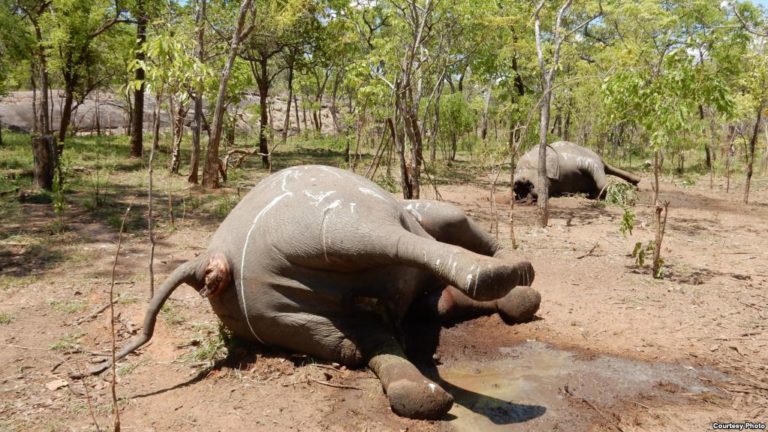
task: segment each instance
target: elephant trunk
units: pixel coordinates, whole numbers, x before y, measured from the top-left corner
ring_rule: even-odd
[[[608,164],[604,162],[605,170],[606,174],[615,176],[620,178],[636,186],[640,181],[640,177],[637,176],[629,172],[613,166]]]

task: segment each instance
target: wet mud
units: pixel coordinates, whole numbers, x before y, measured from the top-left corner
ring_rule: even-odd
[[[649,403],[684,403],[686,398],[707,393],[716,393],[718,390],[704,383],[724,378],[713,370],[703,370],[680,364],[643,362],[611,356],[584,356],[574,352],[562,350],[541,342],[525,342],[518,345],[500,348],[498,357],[491,361],[459,361],[439,367],[441,385],[453,395],[456,402],[449,414],[450,418],[444,429],[456,431],[561,430],[588,430],[596,424],[611,423],[613,411],[624,411],[627,405]]]

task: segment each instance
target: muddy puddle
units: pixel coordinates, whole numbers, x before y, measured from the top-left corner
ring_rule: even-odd
[[[619,412],[644,403],[674,403],[696,394],[717,391],[705,385],[700,378],[722,379],[716,372],[699,370],[687,365],[643,362],[607,356],[588,357],[559,349],[541,342],[527,342],[516,346],[500,348],[500,356],[492,361],[458,362],[440,367],[440,373],[445,389],[454,395],[456,402],[450,413],[449,430],[464,431],[555,430],[586,430],[597,422],[604,423],[606,413]]]

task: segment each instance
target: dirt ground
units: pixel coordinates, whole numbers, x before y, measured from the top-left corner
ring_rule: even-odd
[[[750,206],[741,205],[741,185],[731,184],[736,193],[726,194],[720,181],[712,192],[704,177],[694,186],[684,186],[666,178],[661,197],[670,201],[669,223],[664,241],[665,277],[656,281],[629,256],[635,242],[653,239],[648,176],[644,178],[634,234],[624,239],[618,230],[621,210],[577,197],[552,199],[550,228],[536,228],[534,206],[515,206],[514,218],[520,253],[531,260],[537,273],[534,285],[543,295],[537,321],[509,327],[494,315],[444,329],[438,351],[441,372],[465,361],[490,362],[521,342],[537,341],[572,353],[581,360],[606,356],[687,369],[706,385],[707,391],[693,392],[662,381],[630,398],[599,398],[605,387],[562,383],[556,403],[570,405],[578,415],[562,419],[554,409],[526,421],[505,424],[505,430],[593,430],[600,431],[711,430],[713,421],[768,421],[768,209],[768,183],[763,177],[754,182]],[[118,365],[121,424],[124,431],[186,431],[287,430],[304,431],[432,431],[462,429],[452,421],[413,421],[392,414],[375,376],[367,370],[353,370],[280,351],[234,349],[228,358],[212,367],[207,352],[218,334],[216,316],[191,288],[176,292],[160,319],[152,343]],[[9,283],[2,287],[0,340],[0,431],[81,431],[111,428],[109,376],[77,381],[67,378],[70,372],[84,370],[110,348],[108,293],[117,232],[73,210],[68,217],[70,252],[68,259],[40,251],[31,254],[24,242],[0,241],[0,273]],[[148,288],[146,239],[128,234],[116,270],[116,286],[119,344],[140,329]],[[216,222],[180,220],[175,231],[158,239],[155,274],[158,282],[178,264],[203,250]],[[491,223],[488,177],[480,174],[474,183],[439,188],[444,199],[459,205],[487,228]],[[24,204],[24,227],[3,224],[4,231],[42,227],[53,218],[49,205]],[[500,240],[509,246],[508,205],[500,198]]]

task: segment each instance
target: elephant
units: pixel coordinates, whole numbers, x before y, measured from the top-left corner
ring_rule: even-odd
[[[619,177],[636,186],[641,179],[633,174],[610,165],[594,152],[588,149],[567,141],[560,141],[548,145],[546,164],[549,184],[549,196],[559,196],[565,194],[585,193],[591,198],[599,198],[604,194],[607,183],[606,175],[611,175]],[[529,197],[536,200],[541,189],[538,174],[539,145],[536,145],[521,157],[516,166],[513,179],[513,188],[516,199],[521,200]]]
[[[306,165],[284,169],[263,179],[244,197],[219,226],[205,252],[177,267],[157,290],[146,311],[142,332],[131,340],[115,357],[121,359],[151,339],[159,310],[175,288],[186,282],[206,298],[223,324],[239,339],[301,353],[353,367],[368,366],[379,379],[393,411],[402,416],[421,419],[439,419],[452,407],[452,396],[423,374],[407,359],[399,337],[399,326],[407,312],[414,306],[428,318],[448,322],[497,313],[508,323],[531,321],[539,307],[541,295],[530,286],[535,276],[532,264],[501,248],[494,239],[468,218],[460,208],[443,202],[424,200],[398,201],[372,181],[344,170],[325,166]],[[90,372],[98,373],[112,364],[106,361]]]

